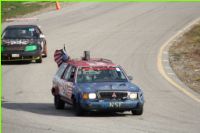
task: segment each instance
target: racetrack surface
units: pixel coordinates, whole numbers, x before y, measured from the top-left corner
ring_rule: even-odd
[[[30,21],[25,23],[34,23],[41,25],[47,39],[49,56],[43,60],[43,64],[30,63],[32,64],[11,64],[2,66],[3,86],[2,106],[3,120],[3,133],[80,133],[89,133],[115,133],[119,132],[128,133],[141,133],[145,132],[154,133],[199,133],[200,129],[200,104],[178,90],[166,81],[160,74],[156,65],[159,48],[172,36],[192,21],[200,16],[200,3],[131,3],[75,3],[59,11],[52,11],[35,16],[40,21]],[[54,51],[63,47],[63,43],[67,43],[67,50],[71,57],[78,57],[82,56],[83,50],[91,50],[91,56],[107,58],[124,67],[128,74],[134,77],[133,82],[137,84],[143,89],[145,96],[144,114],[141,116],[132,116],[130,112],[111,114],[93,114],[83,117],[77,117],[69,106],[64,110],[55,110],[53,104],[53,97],[50,91],[52,84],[52,78],[57,69],[53,56]],[[10,23],[4,23],[3,27],[9,24],[23,23],[21,22],[14,22]]]

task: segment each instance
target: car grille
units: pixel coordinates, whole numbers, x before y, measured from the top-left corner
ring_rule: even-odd
[[[98,93],[98,99],[126,99],[128,95],[128,93],[124,91],[102,91]]]
[[[6,49],[6,51],[24,51],[24,46],[8,46],[4,49]]]

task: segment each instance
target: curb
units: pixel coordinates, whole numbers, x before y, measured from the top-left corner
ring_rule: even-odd
[[[169,48],[172,44],[172,42],[173,42],[182,36],[183,36],[183,34],[190,30],[192,27],[200,21],[200,18],[199,18],[188,24],[188,25],[178,32],[167,41],[160,47],[159,52],[157,56],[157,67],[159,71],[159,72],[166,80],[180,91],[197,102],[200,103],[200,98],[199,94],[198,94],[188,87],[181,81],[178,78],[178,77],[173,78],[169,75],[173,75],[176,76],[176,75],[169,64],[168,52]],[[167,73],[165,66],[164,68],[164,63],[167,64],[167,68],[170,69],[170,74],[169,72]],[[164,59],[165,56],[165,61]],[[167,56],[167,60],[166,58]]]

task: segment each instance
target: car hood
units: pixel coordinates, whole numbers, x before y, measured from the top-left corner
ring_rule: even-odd
[[[40,39],[3,39],[2,42],[3,45],[26,45],[32,43],[39,44],[40,43]]]
[[[78,89],[79,87],[82,91],[86,92],[90,92],[105,91],[125,91],[138,92],[140,90],[139,87],[129,82],[104,82],[102,83],[78,83]]]

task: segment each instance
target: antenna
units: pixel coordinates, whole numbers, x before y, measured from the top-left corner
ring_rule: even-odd
[[[62,48],[66,51],[65,45],[64,43],[64,48]]]

